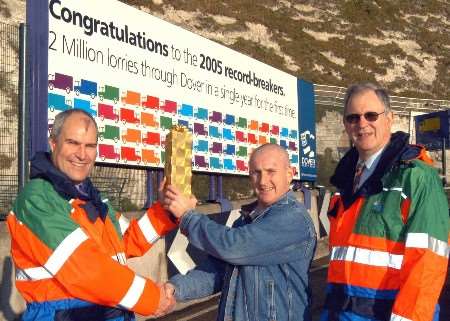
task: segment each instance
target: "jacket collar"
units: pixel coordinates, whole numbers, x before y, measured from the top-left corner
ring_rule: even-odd
[[[31,161],[30,179],[40,178],[49,182],[60,196],[65,200],[78,199],[85,201],[83,206],[92,222],[99,216],[104,220],[108,210],[107,205],[103,203],[99,192],[93,185],[88,177],[81,185],[82,191],[79,191],[68,177],[54,166],[51,160],[50,154],[45,152],[38,152]]]
[[[403,161],[407,161],[417,158],[421,152],[421,147],[408,144],[409,135],[400,131],[391,135],[391,139],[381,155],[380,159],[373,173],[363,184],[356,194],[352,194],[353,182],[349,177],[353,177],[355,173],[356,164],[358,160],[358,153],[355,147],[351,148],[344,156],[338,164],[334,174],[329,181],[340,190],[343,201],[346,208],[359,196],[368,196],[381,192],[383,187],[381,179],[386,173]]]

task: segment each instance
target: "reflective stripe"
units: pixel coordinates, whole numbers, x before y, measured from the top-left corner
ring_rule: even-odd
[[[353,247],[332,247],[331,260],[340,260],[358,263],[375,266],[384,267],[388,267],[396,269],[400,269],[402,264],[403,259],[403,255],[392,254],[388,252],[365,249]]]
[[[125,253],[121,252],[120,253],[116,253],[118,254],[112,256],[111,258],[116,261],[122,264],[123,265],[125,265],[127,260],[126,259]]]
[[[126,294],[119,303],[119,305],[127,309],[131,309],[138,301],[143,292],[145,285],[145,279],[137,275],[136,274],[131,285]]]
[[[392,313],[391,316],[390,321],[412,321],[412,320]]]
[[[123,215],[121,214],[119,218],[119,224],[121,231],[122,235],[124,235],[126,230],[128,229],[130,223],[128,219]]]
[[[66,261],[79,246],[83,242],[88,239],[88,237],[81,228],[77,228],[64,239],[58,246],[47,261],[45,265],[49,272],[55,275]]]
[[[83,242],[88,239],[87,235],[83,232],[81,228],[77,228],[64,239],[53,252],[44,265],[40,267],[36,267],[19,270],[16,275],[16,279],[21,280],[25,279],[32,280],[38,280],[47,279],[53,277],[60,269],[67,260],[72,254],[79,246]]]
[[[37,280],[48,279],[54,277],[43,267],[33,267],[35,268],[20,269],[16,269],[16,274],[15,279],[19,281],[32,280]]]
[[[406,247],[415,248],[419,248],[428,249],[438,255],[448,258],[449,256],[449,247],[447,242],[442,241],[435,238],[431,236],[426,233],[408,233],[406,241]]]
[[[158,234],[152,225],[148,216],[149,215],[145,215],[139,220],[138,224],[146,239],[150,244],[152,244],[158,240],[160,236]]]
[[[402,198],[407,199],[407,195],[403,193],[403,189],[400,187],[393,187],[389,189],[387,188],[383,188],[383,191],[397,191],[401,193]]]

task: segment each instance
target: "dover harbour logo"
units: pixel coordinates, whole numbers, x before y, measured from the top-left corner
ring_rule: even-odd
[[[313,143],[315,139],[315,137],[308,129],[300,134],[301,145],[303,157],[302,155],[302,166],[307,167],[315,168],[316,167],[315,160],[315,153],[313,147]]]

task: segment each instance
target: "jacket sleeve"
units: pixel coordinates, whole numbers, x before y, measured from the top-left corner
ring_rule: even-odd
[[[411,200],[407,222],[407,231],[404,255],[400,273],[401,285],[393,307],[391,320],[431,321],[443,286],[446,280],[449,251],[448,244],[449,222],[449,211],[447,201],[439,177],[431,168],[427,170],[414,169],[405,185],[405,191],[411,195]]]
[[[177,301],[184,301],[201,298],[217,293],[222,289],[224,274],[226,263],[210,256],[208,258],[195,268],[191,270],[185,275],[179,274],[172,277],[172,278],[168,281],[176,287],[175,296]]]
[[[192,211],[183,216],[180,225],[180,229],[188,238],[191,244],[212,256],[231,264],[238,265],[265,265],[280,264],[301,259],[311,254],[315,244],[315,234],[311,219],[303,205],[298,204],[287,208],[275,209],[279,213],[265,213],[264,217],[246,225],[231,228],[217,223],[211,220],[206,216]]]
[[[54,288],[61,293],[62,297],[68,298],[72,297],[98,304],[114,307],[121,307],[145,315],[153,314],[157,308],[160,297],[159,289],[155,283],[150,280],[136,274],[126,266],[117,262],[104,252],[96,241],[90,238],[80,226],[71,217],[69,212],[78,210],[65,202],[47,198],[45,191],[34,190],[23,196],[16,203],[14,210],[8,217],[8,226],[11,236],[11,252],[19,276],[16,280],[16,284],[19,289],[25,289],[33,296],[26,301],[32,301],[36,298],[44,301],[48,300],[49,293],[41,290],[47,288]]]
[[[141,256],[145,254],[157,240],[178,226],[170,217],[169,213],[163,209],[160,203],[156,201],[139,220],[133,219],[129,220],[121,214],[119,214],[119,222],[123,235],[126,256],[129,257]]]

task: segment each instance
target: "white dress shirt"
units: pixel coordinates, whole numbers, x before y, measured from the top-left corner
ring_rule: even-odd
[[[358,185],[356,189],[359,189],[362,185],[372,174],[375,170],[380,159],[382,153],[385,147],[383,147],[378,151],[374,154],[370,156],[367,160],[363,161],[362,159],[359,159],[357,164],[361,162],[364,162],[365,167],[363,172],[362,172]]]

